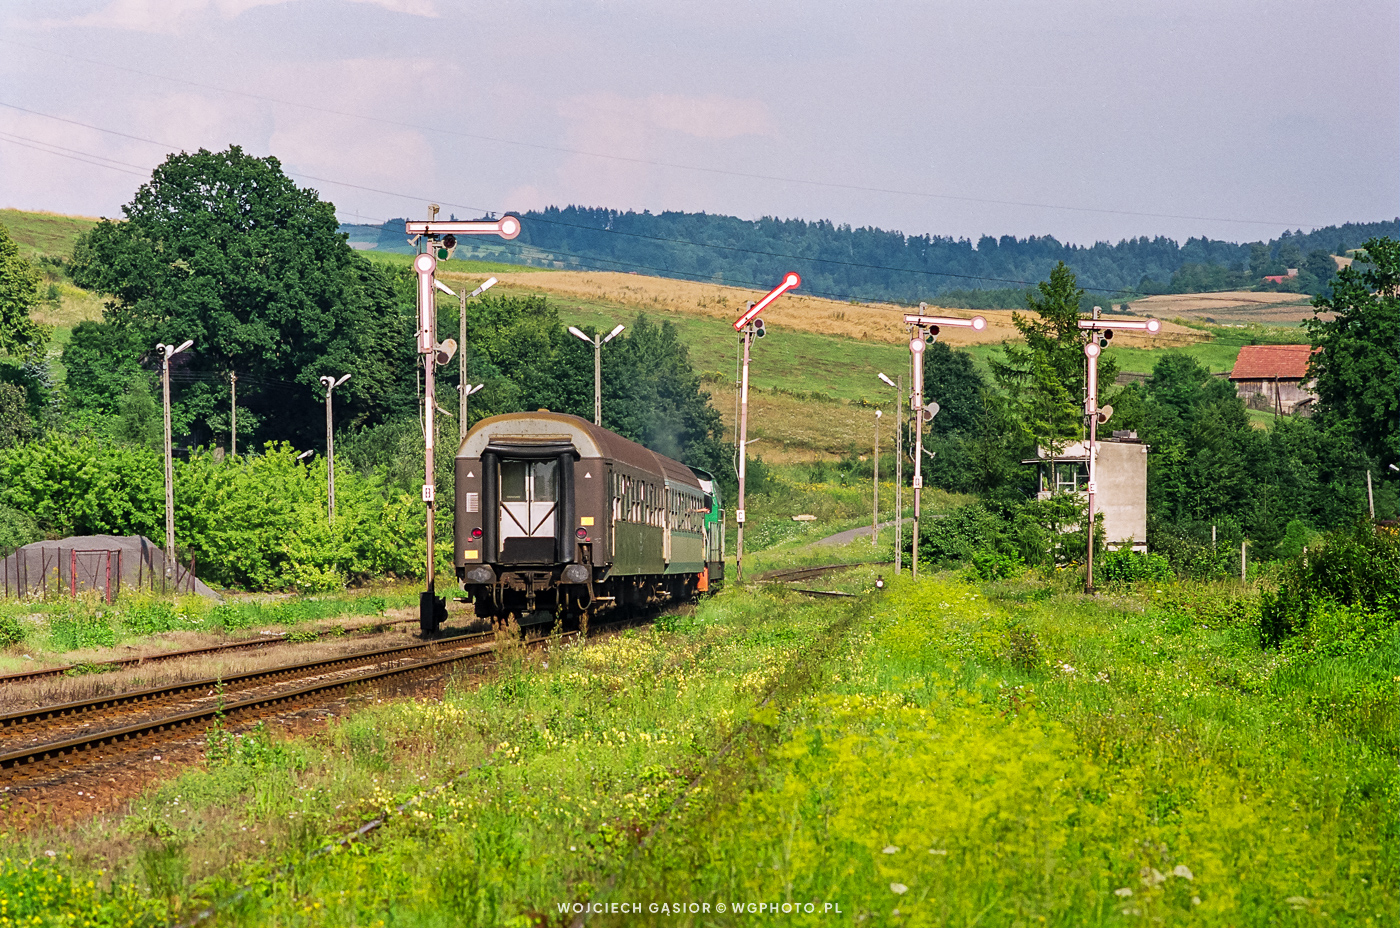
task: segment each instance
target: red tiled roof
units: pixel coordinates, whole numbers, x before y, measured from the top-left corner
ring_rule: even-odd
[[[1242,347],[1230,376],[1229,380],[1302,380],[1306,378],[1308,361],[1311,354],[1322,349],[1314,349],[1308,345],[1256,345]]]

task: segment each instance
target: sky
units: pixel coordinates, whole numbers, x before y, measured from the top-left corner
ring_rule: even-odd
[[[608,0],[477,2],[407,0],[0,0],[0,206],[114,217],[171,151],[240,146],[251,154],[276,156],[299,184],[317,189],[348,223],[425,216],[429,201],[460,218],[559,204],[797,218],[955,237],[1050,235],[1082,245],[1142,235],[1267,241],[1283,231],[1400,216],[1400,4],[1387,0],[1346,3],[1122,0],[927,2]]]

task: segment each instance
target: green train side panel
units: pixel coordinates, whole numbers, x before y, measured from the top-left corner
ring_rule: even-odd
[[[705,568],[704,541],[702,535],[672,531],[671,536],[671,561],[666,570],[666,574],[696,574]]]
[[[612,568],[612,575],[663,574],[665,567],[663,556],[663,529],[655,526],[622,522],[616,522],[614,526],[616,548]]]

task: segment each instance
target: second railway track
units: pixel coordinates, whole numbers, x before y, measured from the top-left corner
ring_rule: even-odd
[[[278,677],[320,675],[352,662],[372,665],[362,672],[345,674],[293,688],[239,698],[207,693],[218,680],[202,680],[59,706],[51,706],[3,717],[10,727],[0,731],[21,731],[47,717],[81,719],[117,700],[139,701],[144,695],[155,699],[161,690],[203,690],[201,705],[129,723],[103,726],[88,725],[82,733],[56,738],[43,738],[21,746],[8,736],[0,747],[0,781],[5,790],[24,781],[55,773],[61,768],[87,766],[183,731],[202,731],[217,722],[243,723],[297,703],[326,699],[360,687],[377,686],[385,682],[440,674],[454,664],[486,664],[494,659],[495,644],[492,635],[472,635],[269,669],[240,677]],[[445,645],[451,650],[384,669],[377,665],[413,656],[407,653],[440,649]],[[547,646],[551,638],[539,638],[524,642],[529,649]],[[637,623],[620,622],[597,628],[597,634]],[[559,640],[572,640],[577,633],[564,634]],[[161,701],[180,697],[166,693]],[[63,709],[74,714],[61,716]]]

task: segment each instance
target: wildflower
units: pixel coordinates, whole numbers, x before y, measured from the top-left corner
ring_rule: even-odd
[[[889,845],[883,849],[883,853],[888,855],[897,853],[901,849],[898,847],[893,845]]]
[[[1122,887],[1114,891],[1114,895],[1123,898],[1127,898],[1133,895],[1132,889],[1128,887]]]
[[[895,882],[890,884],[891,891],[901,895],[908,891],[908,887],[904,884]]]
[[[1172,875],[1190,881],[1194,879],[1193,873],[1189,868],[1182,864],[1178,864],[1172,871]]]

